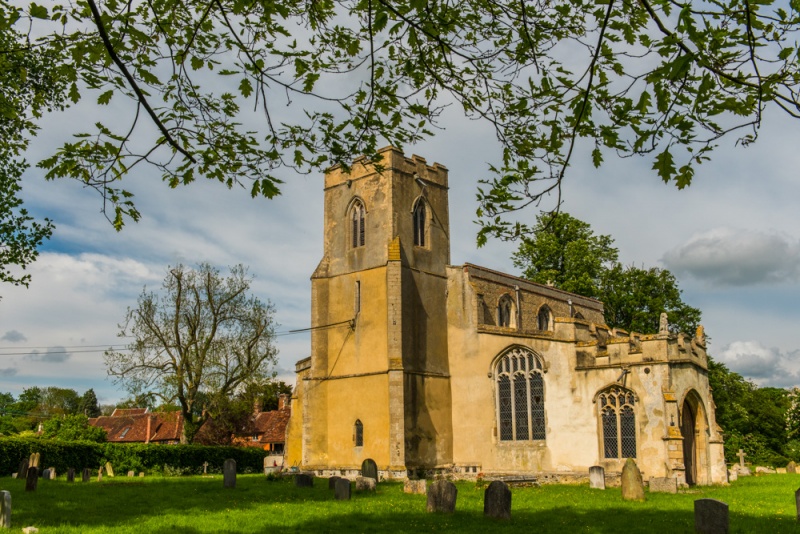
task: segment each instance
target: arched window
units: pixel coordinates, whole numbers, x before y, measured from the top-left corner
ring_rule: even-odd
[[[365,245],[365,211],[363,203],[356,199],[352,204],[351,209],[352,247],[354,248]]]
[[[636,449],[635,394],[629,390],[619,387],[611,387],[600,394],[598,398],[598,405],[602,428],[603,457],[613,459],[636,458]]]
[[[499,299],[497,311],[497,325],[505,327],[514,327],[516,323],[514,302],[509,295],[504,295]]]
[[[354,427],[354,441],[356,447],[363,447],[363,425],[360,420],[356,420]]]
[[[426,246],[426,209],[425,202],[421,197],[416,203],[413,210],[414,245],[423,247]]]
[[[524,348],[514,348],[499,359],[495,367],[495,375],[497,395],[497,417],[500,441],[545,440],[544,384],[542,364],[536,355]]]
[[[551,330],[551,313],[550,309],[547,305],[543,305],[540,309],[538,313],[538,329],[542,331],[546,331]]]

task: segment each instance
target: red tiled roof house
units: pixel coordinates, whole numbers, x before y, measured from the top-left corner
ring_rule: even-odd
[[[115,409],[111,416],[103,416],[89,419],[89,424],[106,430],[108,441],[122,443],[146,443],[175,444],[179,443],[183,432],[183,419],[180,412],[149,413],[147,408],[134,408],[132,409]]]

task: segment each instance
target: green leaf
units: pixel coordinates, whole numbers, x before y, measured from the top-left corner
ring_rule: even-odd
[[[673,156],[670,152],[669,147],[656,156],[652,169],[657,171],[657,173],[665,183],[670,181],[672,179],[676,172]]]
[[[46,7],[42,6],[32,3],[30,6],[30,13],[31,17],[41,19],[48,19],[48,11]]]
[[[98,104],[103,105],[107,105],[110,101],[114,93],[114,91],[112,90],[108,90],[100,95],[98,98]]]
[[[596,168],[600,167],[601,164],[603,160],[602,154],[599,148],[595,148],[592,152],[592,158],[593,164]]]
[[[248,78],[244,78],[240,83],[239,88],[240,93],[247,99],[253,92],[253,88],[251,83]]]

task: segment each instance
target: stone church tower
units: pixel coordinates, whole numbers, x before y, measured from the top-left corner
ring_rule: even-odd
[[[356,475],[364,459],[373,458],[383,476],[403,478],[415,470],[445,470],[466,478],[478,475],[534,477],[542,482],[586,480],[590,466],[601,465],[609,477],[618,477],[626,458],[635,458],[645,478],[673,478],[681,485],[727,483],[721,430],[716,424],[702,327],[692,334],[670,332],[665,316],[657,334],[640,334],[606,326],[602,302],[471,264],[451,265],[447,168],[415,156],[408,158],[394,148],[385,148],[380,168],[356,159],[349,173],[336,166],[325,174],[324,256],[312,277],[311,356],[296,363],[297,379],[287,440],[286,464],[322,475]]]

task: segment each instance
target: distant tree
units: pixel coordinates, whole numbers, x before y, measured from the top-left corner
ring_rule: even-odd
[[[83,414],[90,418],[98,417],[101,413],[97,398],[94,390],[90,387],[81,398],[80,405],[80,410]]]
[[[36,411],[40,405],[42,398],[42,389],[35,386],[28,388],[24,388],[22,393],[18,397],[16,402],[13,406],[13,409],[19,413],[32,413]]]
[[[68,415],[61,417],[54,417],[44,422],[42,436],[46,438],[55,439],[63,441],[82,441],[105,442],[107,438],[105,430],[101,428],[92,426],[88,424],[88,418],[84,415],[79,414],[77,415]]]
[[[120,401],[113,407],[122,409],[143,408],[153,411],[157,404],[157,396],[153,393],[136,393],[127,398]]]
[[[213,398],[229,398],[244,382],[264,380],[270,376],[277,352],[273,344],[274,330],[274,307],[249,294],[251,279],[242,265],[232,268],[229,276],[223,277],[218,270],[202,263],[196,270],[180,265],[169,270],[160,294],[144,291],[139,297],[137,307],[128,311],[119,336],[135,338],[126,352],[105,352],[105,361],[109,375],[133,393],[151,392],[167,403],[178,402],[185,422],[182,442],[191,441],[194,433],[208,416],[207,412],[195,417],[198,394],[203,391]]]
[[[67,414],[72,415],[78,414],[82,412],[81,405],[82,399],[75,390],[70,388],[48,387],[41,389],[40,403],[37,410],[46,416],[61,415]]]
[[[604,303],[605,321],[609,326],[642,333],[654,333],[658,331],[660,314],[666,311],[670,322],[675,328],[693,334],[701,318],[701,311],[683,302],[676,278],[668,270],[657,268],[648,269],[631,266],[625,267],[617,261],[618,251],[611,236],[595,234],[590,225],[564,212],[540,214],[531,235],[525,236],[512,258],[515,265],[522,270],[522,276],[537,283],[552,284],[560,289],[600,300]]]

